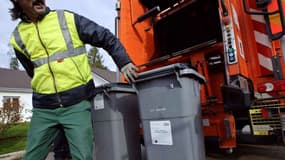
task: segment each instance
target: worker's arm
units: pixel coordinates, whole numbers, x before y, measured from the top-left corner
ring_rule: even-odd
[[[34,66],[32,62],[24,55],[20,52],[15,49],[14,50],[17,58],[25,69],[28,75],[32,78],[33,78],[34,72]]]
[[[127,53],[125,49],[121,43],[116,37],[116,36],[107,29],[84,17],[77,14],[75,14],[75,22],[79,36],[82,41],[87,44],[105,49],[111,56],[117,65],[120,69],[127,64],[131,62],[132,62]]]

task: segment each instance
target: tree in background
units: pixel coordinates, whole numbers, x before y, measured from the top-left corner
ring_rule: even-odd
[[[16,57],[15,58],[15,53],[13,48],[10,44],[8,45],[9,49],[7,54],[10,58],[10,62],[9,66],[10,64],[10,69],[17,70],[19,70],[19,63]]]
[[[4,133],[7,129],[16,123],[20,121],[21,121],[22,115],[21,115],[23,108],[23,107],[20,103],[20,98],[18,97],[4,97],[3,100],[3,107],[0,107],[0,134]]]
[[[17,70],[19,70],[19,63],[16,57],[11,57],[10,60],[10,69]]]
[[[89,65],[90,63],[91,67],[98,68],[106,70],[108,70],[108,68],[104,65],[103,64],[104,62],[103,57],[100,53],[96,47],[92,47],[88,52]]]

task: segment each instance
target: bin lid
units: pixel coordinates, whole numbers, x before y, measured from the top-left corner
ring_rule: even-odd
[[[174,64],[173,64],[165,66],[151,70],[145,72],[139,73],[135,83],[138,83],[144,81],[170,75],[172,74],[176,74],[180,77],[186,76],[197,80],[201,83],[205,83],[206,82],[204,77],[195,70],[193,68],[190,64],[186,63],[176,63]]]
[[[95,94],[97,94],[103,92],[119,92],[136,93],[136,91],[132,86],[132,85],[125,83],[109,83],[102,85],[95,88]]]

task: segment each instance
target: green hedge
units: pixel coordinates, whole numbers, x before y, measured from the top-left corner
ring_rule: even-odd
[[[27,132],[29,125],[29,123],[22,123],[13,126],[6,131],[5,133],[0,135],[0,155],[12,152],[20,151],[25,149],[26,139]]]

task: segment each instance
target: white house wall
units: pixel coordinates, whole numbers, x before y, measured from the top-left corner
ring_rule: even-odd
[[[6,92],[0,91],[0,107],[4,106],[3,105],[3,101],[2,101],[4,96],[16,97],[20,97],[20,103],[24,108],[22,113],[23,119],[23,121],[29,121],[31,117],[32,113],[31,111],[32,109],[32,93],[27,93],[11,92]]]

